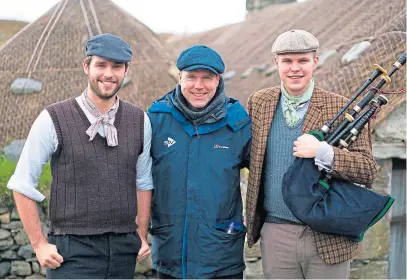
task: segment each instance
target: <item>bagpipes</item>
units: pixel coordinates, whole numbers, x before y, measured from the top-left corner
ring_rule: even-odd
[[[296,218],[306,224],[312,229],[320,232],[345,236],[354,241],[362,241],[365,231],[375,224],[385,215],[392,205],[395,199],[390,196],[380,194],[344,179],[333,177],[329,170],[319,171],[312,158],[296,158],[283,177],[282,191],[284,200]],[[346,149],[356,140],[359,133],[380,108],[389,102],[382,94],[374,100],[376,93],[387,83],[391,82],[390,77],[406,63],[406,52],[404,52],[394,64],[388,73],[378,65],[373,65],[377,67],[369,78],[355,94],[345,107],[340,110],[335,117],[322,127],[320,131],[309,132],[321,141],[325,141],[329,144],[342,149]],[[334,123],[351,105],[375,79],[381,77],[379,83],[366,94],[349,113],[345,113],[345,118],[335,130],[330,132]]]

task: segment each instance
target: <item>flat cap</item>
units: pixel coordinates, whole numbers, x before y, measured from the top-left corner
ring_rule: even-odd
[[[306,31],[302,30],[290,30],[279,35],[273,44],[271,52],[275,54],[290,53],[301,53],[315,51],[319,48],[319,43],[317,39],[310,33]]]
[[[216,74],[222,74],[225,70],[225,66],[223,61],[219,54],[214,50],[204,45],[194,45],[182,51],[178,58],[176,63],[177,67],[180,71],[190,71],[198,69],[207,69],[211,71]]]
[[[93,55],[101,57],[108,60],[125,63],[125,62],[129,62],[132,58],[132,51],[130,45],[121,38],[111,34],[107,33],[105,34],[97,35],[88,40],[86,44],[86,55],[89,56]]]

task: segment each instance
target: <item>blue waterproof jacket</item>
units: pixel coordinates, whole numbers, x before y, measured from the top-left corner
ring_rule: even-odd
[[[196,127],[191,123],[168,100],[167,95],[153,103],[148,112],[152,127],[152,140],[151,153],[153,160],[152,172],[154,185],[152,205],[152,250],[153,268],[160,272],[179,278],[210,278],[241,273],[245,268],[243,252],[246,229],[242,221],[242,201],[240,189],[240,169],[248,166],[248,156],[250,151],[251,128],[249,116],[237,100],[229,99],[225,104],[227,111],[226,117],[214,123],[201,125]],[[233,234],[228,234],[226,229],[232,220],[238,228]]]

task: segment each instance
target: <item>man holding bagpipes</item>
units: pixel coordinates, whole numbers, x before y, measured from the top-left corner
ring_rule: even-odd
[[[356,106],[350,115],[339,116],[338,112],[347,111],[352,102],[337,94],[329,92],[316,86],[312,77],[318,63],[316,52],[319,46],[318,40],[310,33],[300,30],[291,30],[278,36],[272,47],[272,51],[275,55],[274,62],[279,72],[282,86],[263,89],[254,93],[249,97],[248,108],[252,121],[252,145],[246,208],[249,248],[261,238],[263,270],[265,278],[349,278],[350,259],[358,253],[359,242],[363,237],[364,231],[380,219],[388,210],[393,202],[392,198],[377,194],[364,187],[371,185],[377,173],[375,161],[373,157],[370,135],[369,119],[380,106],[386,104],[387,100],[381,96],[374,101],[375,89],[369,91],[369,96],[364,99],[363,106],[370,106],[366,111],[360,112],[362,108]],[[359,96],[374,79],[381,75],[382,79],[377,88],[390,81],[389,74],[378,65],[377,69],[359,92]],[[342,122],[342,131],[333,135],[334,141],[322,141],[329,138],[330,125],[337,119]],[[405,63],[405,53],[404,61],[395,63],[391,75]]]

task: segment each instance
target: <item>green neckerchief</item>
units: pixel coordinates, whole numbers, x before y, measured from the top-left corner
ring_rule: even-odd
[[[283,82],[281,84],[281,91],[285,98],[283,98],[282,106],[285,120],[288,126],[292,127],[296,125],[299,121],[300,119],[297,113],[298,106],[309,101],[312,95],[314,88],[314,81],[312,77],[311,80],[307,89],[302,95],[298,96],[293,96],[288,93],[285,88]]]

